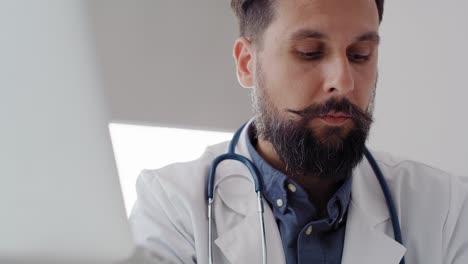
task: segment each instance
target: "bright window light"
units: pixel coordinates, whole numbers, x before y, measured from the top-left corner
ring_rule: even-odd
[[[136,194],[135,185],[137,177],[143,169],[156,169],[175,162],[180,162],[193,160],[201,156],[207,146],[232,139],[232,133],[196,130],[181,129],[145,126],[112,123],[109,125],[112,142],[124,198],[127,215],[129,215],[136,199]]]

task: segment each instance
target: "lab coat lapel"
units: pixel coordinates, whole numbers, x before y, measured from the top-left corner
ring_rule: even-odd
[[[353,176],[353,183],[351,195],[351,202],[349,206],[342,261],[345,264],[357,263],[364,264],[372,264],[376,263],[385,264],[398,264],[406,251],[405,247],[394,240],[389,213],[385,199],[377,179],[365,158],[355,170]],[[391,234],[387,235],[383,230],[390,230]]]
[[[256,208],[255,197],[248,197],[253,199],[247,215],[236,223],[231,228],[224,231],[220,230],[222,233],[215,241],[215,243],[223,254],[229,261],[231,263],[237,263],[241,264],[246,263],[262,263],[262,250],[261,233],[259,223],[259,217]],[[284,264],[285,260],[279,231],[271,210],[268,205],[267,207],[266,205],[264,215],[266,235],[267,255],[267,259],[268,263],[277,264]],[[225,196],[222,197],[223,201],[225,201]]]
[[[219,198],[215,200],[214,213],[218,237],[215,239],[214,243],[224,256],[231,263],[261,263],[262,259],[262,247],[260,225],[257,207],[257,203],[256,194],[253,188],[253,182],[250,174],[246,168],[240,163],[235,161],[225,161],[219,165],[216,175],[217,181],[215,184],[216,193]],[[277,225],[272,212],[265,199],[264,202],[264,217],[266,234],[267,254],[267,259],[268,263],[277,264],[285,264],[285,259],[281,239]],[[236,149],[236,153],[240,154],[250,159],[245,140],[247,140],[246,129],[244,129]],[[216,219],[223,219],[217,223]]]
[[[392,230],[387,205],[379,184],[368,162],[364,159],[354,171],[350,206],[348,210],[347,224],[343,251],[342,264],[372,264],[376,263],[387,264],[398,264],[407,249],[394,240],[392,234],[388,235],[383,230]],[[219,234],[214,242],[217,247],[230,263],[260,263],[262,259],[261,246],[261,236],[258,217],[256,199],[251,176],[247,169],[240,162],[230,161],[224,161],[218,168],[215,185],[217,195],[219,199],[215,200],[214,210],[217,234]],[[284,253],[278,227],[270,207],[266,205],[264,214],[267,245],[267,255],[268,263],[279,264],[285,263]],[[246,144],[247,134],[244,128],[235,152],[251,159]],[[217,223],[216,219],[223,219]]]

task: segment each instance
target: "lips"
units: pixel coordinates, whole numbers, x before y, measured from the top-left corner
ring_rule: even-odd
[[[341,124],[345,122],[351,118],[351,116],[344,113],[340,113],[340,112],[338,113],[327,113],[326,115],[322,115],[321,114],[320,119],[329,124],[333,125],[337,125]]]
[[[351,118],[351,116],[347,114],[340,112],[336,112],[338,113],[328,113],[324,115],[319,116],[322,118],[326,117],[339,118]]]

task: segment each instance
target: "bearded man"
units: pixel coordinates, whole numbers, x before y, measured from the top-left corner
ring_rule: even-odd
[[[192,162],[174,164],[158,170],[143,170],[137,182],[138,199],[130,217],[136,240],[148,262],[160,263],[161,259],[171,263],[211,263],[211,255],[215,263],[258,263],[266,259],[268,263],[389,263],[468,263],[468,187],[461,179],[426,165],[367,150],[365,144],[372,121],[373,104],[376,91],[379,38],[379,27],[383,14],[383,0],[232,0],[231,5],[239,20],[240,36],[235,43],[233,52],[236,63],[236,75],[242,87],[251,88],[254,116],[239,132],[233,150],[247,159],[258,173],[259,198],[263,198],[264,223],[259,224],[258,204],[251,173],[241,162],[229,159],[219,163],[214,174],[213,197],[207,196],[208,175],[214,159],[228,151],[229,142],[209,147],[203,156]],[[207,210],[207,198],[214,198],[211,209]],[[266,245],[266,256],[262,255],[262,245]],[[214,221],[209,229],[209,213]],[[262,240],[262,226],[265,231],[265,241]]]

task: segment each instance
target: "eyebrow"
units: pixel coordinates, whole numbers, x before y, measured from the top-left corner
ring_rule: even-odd
[[[354,39],[354,42],[363,41],[369,41],[374,42],[377,44],[381,43],[380,42],[380,37],[378,33],[374,31],[369,31],[371,32],[367,32],[361,35],[360,35]]]
[[[326,34],[319,31],[307,29],[303,29],[297,31],[291,35],[290,40],[295,41],[311,38],[320,40],[323,39],[327,40],[329,38]],[[377,44],[381,43],[380,42],[380,37],[378,33],[374,31],[370,31],[353,38],[353,42],[365,41],[369,41],[374,42]]]

